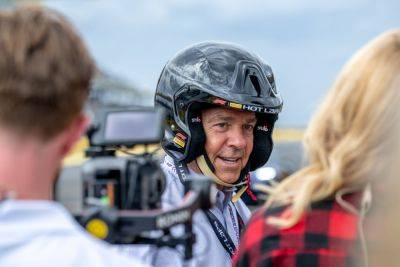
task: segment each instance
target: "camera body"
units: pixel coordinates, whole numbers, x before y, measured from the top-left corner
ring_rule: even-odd
[[[174,209],[166,211],[161,209],[161,198],[165,185],[165,176],[159,164],[159,157],[156,152],[151,152],[147,149],[149,144],[159,144],[165,131],[163,127],[165,118],[163,110],[156,110],[149,108],[139,109],[113,109],[103,110],[98,117],[98,121],[88,132],[90,146],[86,151],[86,155],[90,159],[79,168],[79,178],[77,182],[77,187],[80,194],[78,198],[79,205],[71,211],[82,226],[95,236],[99,238],[114,244],[150,244],[173,247],[184,244],[185,250],[185,259],[189,259],[192,255],[192,246],[195,241],[191,223],[194,212],[199,209],[208,209],[212,206],[211,192],[216,189],[211,180],[203,176],[189,177],[185,182],[186,195],[182,203]],[[186,232],[180,237],[171,236],[169,229],[177,224],[183,224]],[[148,234],[154,230],[162,231],[162,235],[155,238]],[[143,153],[132,153],[132,148],[139,146],[143,149]],[[129,156],[118,156],[116,152],[123,152]],[[59,189],[64,187],[58,184]]]
[[[111,109],[102,111],[99,116],[100,122],[94,125],[88,132],[90,146],[86,151],[86,156],[92,158],[82,166],[82,176],[84,184],[84,197],[87,205],[103,205],[120,210],[147,210],[160,208],[161,196],[164,189],[165,177],[159,165],[156,155],[147,151],[140,154],[132,154],[127,150],[137,145],[147,146],[148,144],[160,142],[163,132],[163,114],[161,110],[145,109],[129,109],[119,110]],[[116,156],[116,151],[122,147],[129,156]]]
[[[119,210],[148,210],[160,208],[161,196],[165,186],[165,179],[156,159],[148,155],[144,155],[137,157],[125,157],[105,156],[93,158],[82,166],[82,176],[84,183],[84,194],[87,204],[104,204]]]

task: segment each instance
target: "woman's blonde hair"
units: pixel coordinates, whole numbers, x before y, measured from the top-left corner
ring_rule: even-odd
[[[382,158],[388,150],[390,137],[394,137],[393,126],[397,124],[400,94],[400,30],[394,30],[383,34],[370,42],[358,51],[348,62],[344,67],[325,99],[320,106],[305,133],[304,144],[309,162],[308,165],[279,184],[269,189],[270,197],[266,205],[289,205],[291,209],[290,216],[285,218],[269,218],[268,223],[281,227],[290,227],[297,223],[312,202],[332,197],[340,190],[346,188],[360,188],[372,179],[383,178],[387,158]]]

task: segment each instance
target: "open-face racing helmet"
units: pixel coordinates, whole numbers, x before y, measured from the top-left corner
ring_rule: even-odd
[[[155,105],[159,105],[167,109],[166,132],[162,145],[165,151],[178,162],[188,163],[203,155],[207,156],[204,149],[205,135],[201,121],[201,110],[214,105],[240,110],[255,112],[257,119],[257,123],[254,129],[254,145],[245,172],[253,171],[266,163],[272,150],[273,144],[271,136],[275,122],[282,107],[282,99],[276,89],[274,77],[271,67],[259,57],[233,44],[216,42],[205,42],[190,46],[176,54],[164,67],[158,81],[155,97]]]

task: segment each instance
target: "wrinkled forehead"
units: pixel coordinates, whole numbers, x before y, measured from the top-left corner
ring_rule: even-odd
[[[209,108],[202,110],[202,118],[203,122],[208,122],[214,120],[218,120],[222,119],[226,120],[235,119],[239,119],[243,121],[249,122],[256,121],[256,116],[254,112],[239,110],[234,109],[225,107],[214,106]]]

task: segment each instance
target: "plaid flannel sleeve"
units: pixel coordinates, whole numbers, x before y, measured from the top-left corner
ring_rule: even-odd
[[[296,225],[287,229],[279,229],[266,223],[266,219],[268,215],[279,216],[285,216],[286,209],[274,210],[270,212],[260,211],[254,214],[241,240],[241,244],[234,258],[233,266],[245,266],[253,267],[266,266],[283,266],[287,267],[296,266],[305,266],[309,267],[318,266],[354,266],[354,259],[351,255],[357,236],[357,217],[344,211],[334,203],[328,202],[323,202],[314,205],[312,211],[307,213]]]

